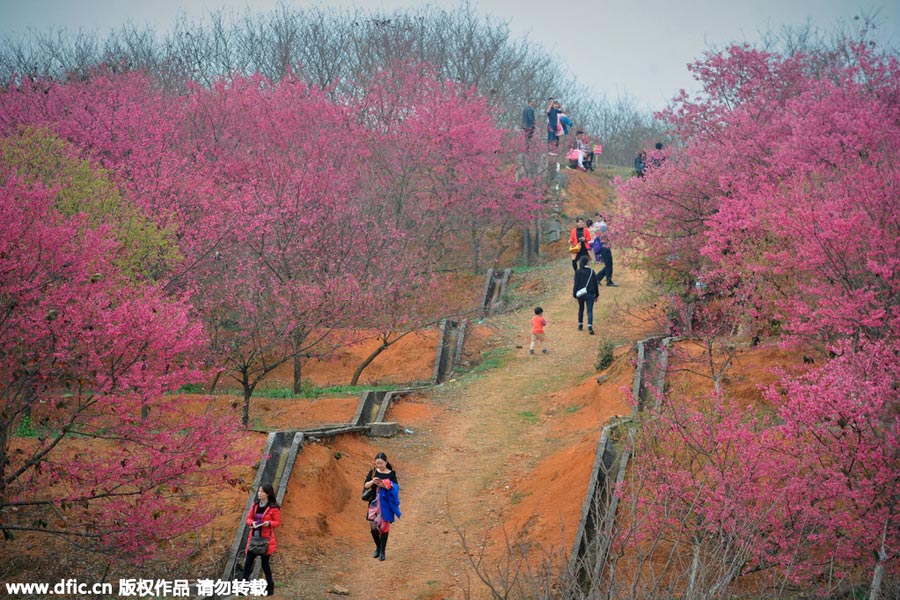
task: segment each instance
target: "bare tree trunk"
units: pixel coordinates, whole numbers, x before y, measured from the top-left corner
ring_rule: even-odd
[[[529,226],[525,225],[522,230],[522,263],[529,266],[531,263],[532,250],[531,245],[531,234]]]
[[[295,395],[299,395],[302,391],[302,368],[300,352],[302,346],[307,336],[304,332],[299,329],[295,329],[291,333],[293,357],[293,377],[292,390]]]
[[[881,588],[884,571],[884,564],[887,559],[886,538],[890,517],[885,522],[882,534],[881,544],[877,554],[878,559],[874,570],[872,583],[869,598],[869,600],[879,600],[881,593]]]
[[[300,354],[293,356],[293,377],[292,392],[296,395],[302,394],[302,364]]]
[[[374,360],[378,356],[392,344],[390,343],[382,343],[379,347],[374,350],[356,369],[350,381],[349,385],[354,386],[358,385],[359,378],[366,367],[370,365]]]
[[[209,386],[208,394],[214,394],[217,386],[217,385],[223,371],[217,371],[214,376]]]
[[[242,377],[243,398],[242,417],[242,423],[245,428],[247,428],[249,424],[249,418],[250,402],[256,384],[251,384],[249,380],[249,372],[244,368],[241,373]]]
[[[693,554],[688,584],[686,592],[684,597],[688,600],[692,600],[695,596],[695,590],[700,568],[700,545],[698,541],[694,539],[693,548]]]
[[[472,247],[472,273],[479,273],[480,265],[480,242],[478,235],[477,228],[473,225],[470,230]]]

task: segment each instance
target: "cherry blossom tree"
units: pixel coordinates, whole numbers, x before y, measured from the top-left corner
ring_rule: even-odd
[[[177,510],[182,494],[202,491],[204,485],[218,481],[226,469],[235,427],[227,420],[188,416],[179,409],[180,399],[169,393],[198,378],[189,361],[204,343],[204,336],[183,300],[165,295],[159,285],[129,280],[112,261],[119,244],[107,227],[90,228],[84,215],[64,215],[55,209],[53,194],[38,183],[19,180],[14,172],[5,170],[0,195],[0,296],[3,306],[0,330],[3,382],[0,392],[0,526],[6,538],[24,530],[73,538],[94,550],[138,560],[154,555],[161,547],[157,543],[188,530],[209,515],[203,512]]]
[[[175,238],[180,261],[166,263],[153,274],[171,293],[187,293],[211,335],[211,365],[238,382],[244,393],[244,422],[248,423],[250,396],[267,375],[287,361],[294,364],[294,389],[299,392],[302,358],[322,349],[330,331],[375,315],[407,332],[441,317],[417,290],[439,271],[469,266],[476,272],[487,259],[496,262],[516,225],[528,221],[537,208],[536,182],[516,176],[508,133],[498,126],[497,110],[473,89],[440,80],[431,67],[398,65],[354,85],[346,81],[346,93],[315,89],[289,73],[276,82],[261,76],[229,76],[204,87],[189,85],[175,93],[158,88],[147,75],[96,70],[83,80],[62,83],[31,81],[0,97],[0,129],[10,134],[24,127],[39,127],[70,142],[82,157],[110,172],[124,200],[154,219],[159,230]],[[383,304],[380,296],[416,300]]]
[[[895,58],[866,43],[849,43],[827,57],[797,54],[787,58],[739,45],[709,56],[692,67],[705,92],[694,99],[682,94],[664,115],[676,141],[641,178],[622,183],[621,241],[641,250],[652,273],[683,299],[699,303],[694,320],[713,316],[717,323],[700,324],[699,330],[741,331],[759,340],[776,333],[783,345],[804,350],[815,364],[802,375],[786,373],[766,395],[777,418],[728,401],[727,385],[718,391],[723,405],[712,406],[693,397],[664,399],[675,415],[659,447],[685,461],[663,466],[650,452],[637,470],[680,500],[682,511],[656,513],[656,525],[676,519],[685,536],[711,533],[710,526],[739,537],[728,547],[745,551],[741,570],[757,569],[776,578],[835,592],[861,582],[860,566],[871,575],[871,598],[877,598],[884,576],[897,576],[896,543],[900,536],[895,510],[900,478],[897,410],[900,333],[897,305],[900,246],[900,127],[900,66]],[[727,523],[715,515],[756,512],[750,527]],[[720,462],[726,447],[734,462]],[[725,556],[720,549],[707,557]]]
[[[482,255],[491,248],[490,258],[496,261],[514,228],[531,219],[538,209],[539,181],[517,177],[514,151],[519,150],[518,139],[498,125],[496,109],[474,89],[439,79],[428,65],[397,64],[360,83],[355,109],[369,136],[366,144],[371,148],[366,165],[368,175],[367,204],[378,221],[401,232],[410,251],[417,253],[426,264],[441,262],[443,268],[462,268],[467,257],[470,271],[479,272],[485,266]]]

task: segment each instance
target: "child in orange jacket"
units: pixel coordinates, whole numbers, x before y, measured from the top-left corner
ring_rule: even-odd
[[[532,330],[531,343],[529,351],[530,354],[534,354],[537,343],[539,342],[544,346],[544,328],[547,324],[546,319],[542,316],[543,310],[541,307],[535,307],[534,312],[534,316],[532,319]],[[548,349],[544,347],[541,353],[548,354]]]

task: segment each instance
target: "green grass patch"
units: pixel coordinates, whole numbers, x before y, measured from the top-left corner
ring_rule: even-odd
[[[389,391],[398,389],[399,385],[360,385],[352,386],[336,385],[321,387],[315,386],[304,381],[301,385],[301,390],[299,394],[294,393],[293,388],[286,387],[257,388],[253,394],[253,398],[283,399],[316,398],[324,396],[356,396],[365,391]],[[243,391],[238,389],[225,389],[216,393],[223,395],[243,396]]]
[[[15,437],[34,438],[38,437],[39,433],[32,425],[31,417],[26,415],[22,417],[13,434]]]
[[[540,264],[531,265],[519,264],[512,267],[512,272],[516,274],[525,274],[533,272],[540,270],[546,270],[546,265],[538,265]],[[510,285],[514,285],[514,282],[511,282]]]
[[[538,414],[532,411],[524,411],[519,413],[519,417],[521,418],[526,422],[530,424],[537,424],[539,420]]]
[[[611,179],[617,176],[621,177],[625,179],[632,177],[635,173],[632,167],[599,163],[598,166],[599,172]]]
[[[305,397],[317,397],[325,395],[331,396],[358,395],[365,391],[388,391],[395,390],[401,387],[395,384],[389,385],[358,385],[354,386],[344,385],[336,385],[324,387],[314,387],[308,390],[304,390],[304,394],[313,394]]]
[[[479,374],[491,369],[495,369],[504,365],[511,352],[511,348],[505,347],[488,350],[482,354],[482,360],[472,369],[472,373]]]

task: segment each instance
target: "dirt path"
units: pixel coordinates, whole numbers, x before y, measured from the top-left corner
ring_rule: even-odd
[[[482,542],[485,527],[498,524],[508,500],[505,490],[512,479],[530,471],[535,461],[551,447],[529,422],[531,415],[540,416],[541,400],[551,393],[574,385],[590,375],[596,355],[597,337],[576,330],[576,303],[571,297],[571,267],[567,261],[554,264],[544,274],[552,291],[542,303],[548,323],[546,336],[550,354],[529,355],[527,350],[530,334],[531,307],[497,319],[496,326],[509,336],[509,356],[502,366],[486,374],[440,390],[434,400],[448,403],[456,408],[436,436],[433,453],[425,459],[428,465],[417,479],[409,482],[409,488],[432,492],[406,495],[410,518],[401,526],[414,535],[398,535],[397,553],[401,557],[416,557],[400,564],[394,571],[409,583],[396,589],[399,595],[383,597],[424,598],[422,581],[441,580],[444,584],[437,597],[460,598],[471,577],[452,519],[468,536],[470,545]],[[613,294],[605,293],[600,300],[598,314],[612,305]],[[443,566],[444,575],[423,573],[423,565]],[[447,575],[457,586],[456,590],[446,588]],[[436,506],[432,499],[447,499]]]
[[[372,559],[369,536],[360,536],[343,548],[330,550],[307,571],[308,584],[289,590],[290,597],[315,598],[336,597],[322,589],[347,590],[352,597],[366,597],[373,600],[466,598],[465,589],[472,589],[471,598],[483,598],[487,591],[473,580],[456,528],[464,532],[469,543],[476,545],[491,537],[487,529],[501,525],[510,505],[510,483],[528,475],[539,460],[565,442],[547,433],[552,420],[547,414],[547,399],[556,393],[592,379],[599,341],[610,327],[616,306],[633,302],[641,292],[640,282],[623,272],[619,288],[603,287],[595,311],[596,337],[577,329],[577,305],[571,296],[572,271],[570,261],[562,259],[528,275],[542,279],[546,295],[539,300],[545,311],[548,354],[529,355],[531,306],[489,320],[500,338],[499,365],[445,384],[434,391],[429,400],[444,409],[430,426],[412,435],[386,439],[381,446],[396,465],[400,477],[403,517],[392,529],[385,563]],[[600,422],[584,424],[599,431]],[[576,496],[583,495],[584,489],[572,490]]]

